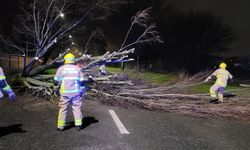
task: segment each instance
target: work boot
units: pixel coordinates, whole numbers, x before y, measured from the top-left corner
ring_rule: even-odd
[[[218,103],[218,99],[212,99],[214,100],[210,100],[209,103],[216,104]]]
[[[75,126],[76,131],[79,131],[83,128],[81,126]]]
[[[223,101],[218,101],[213,104],[221,104],[222,102]]]
[[[220,100],[219,99],[218,104],[223,103],[223,100]]]
[[[218,100],[212,103],[213,104],[220,104],[224,102],[222,101]]]
[[[57,130],[60,131],[64,131],[65,129],[65,127],[57,127]]]

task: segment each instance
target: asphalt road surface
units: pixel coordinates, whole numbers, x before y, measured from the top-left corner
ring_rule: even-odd
[[[108,106],[94,102],[88,101],[84,103],[83,111],[84,113],[84,129],[79,132],[74,129],[72,120],[73,120],[72,112],[68,117],[68,129],[62,132],[55,130],[57,117],[57,106],[46,102],[40,102],[36,100],[29,100],[26,98],[19,98],[17,102],[11,103],[5,99],[3,104],[0,108],[0,149],[12,150],[13,149],[18,150],[25,149],[29,150],[40,149],[48,150],[52,149],[83,150],[146,150],[203,149],[214,149],[237,150],[250,149],[250,124],[220,119],[213,119],[195,118],[171,113],[157,112],[153,112],[145,110],[135,109],[127,109],[116,107]]]

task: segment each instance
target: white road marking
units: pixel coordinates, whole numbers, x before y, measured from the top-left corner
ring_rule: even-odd
[[[127,130],[120,120],[116,114],[114,110],[109,110],[109,112],[111,115],[113,119],[121,133],[122,134],[129,134],[128,130]]]

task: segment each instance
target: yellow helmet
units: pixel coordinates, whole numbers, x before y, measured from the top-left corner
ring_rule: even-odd
[[[69,53],[64,56],[65,64],[70,64],[75,62],[75,56],[71,53]]]
[[[221,67],[219,68],[226,69],[227,66],[226,63],[222,63],[218,66]]]

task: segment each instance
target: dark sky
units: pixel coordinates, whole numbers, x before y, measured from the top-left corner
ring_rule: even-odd
[[[174,4],[177,8],[185,12],[192,11],[190,10],[208,12],[213,14],[221,18],[224,23],[230,26],[231,26],[237,37],[237,41],[234,42],[231,46],[231,51],[229,55],[239,55],[243,56],[248,55],[250,58],[250,15],[249,17],[250,11],[250,0],[167,0]]]
[[[223,21],[225,23],[232,27],[234,32],[236,33],[237,39],[231,46],[231,51],[229,55],[246,55],[250,56],[250,16],[249,18],[250,10],[250,0],[166,0],[166,4],[169,2],[174,4],[176,7],[184,12],[188,12],[192,10],[195,11],[203,11],[211,13],[221,18]],[[18,0],[0,0],[0,31],[3,30],[7,31],[10,28],[14,18],[18,10],[19,5]],[[148,0],[143,0],[146,1]]]
[[[11,25],[12,24],[18,10],[19,9],[18,5],[18,3],[19,5],[18,0],[1,0],[0,3],[0,31],[2,30],[6,30],[10,29]]]

